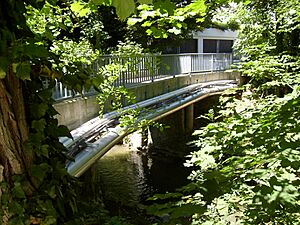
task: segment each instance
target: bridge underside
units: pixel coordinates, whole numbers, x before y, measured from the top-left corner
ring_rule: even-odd
[[[145,130],[143,136],[147,137],[146,141],[140,142],[141,146],[135,146],[136,148],[140,148],[147,147],[152,153],[160,155],[163,157],[178,157],[182,158],[189,153],[190,149],[187,144],[187,142],[191,141],[191,136],[194,131],[207,124],[207,120],[198,117],[201,115],[205,115],[208,111],[210,109],[218,104],[219,97],[221,93],[219,92],[212,93],[206,94],[196,102],[176,111],[158,120],[159,123],[162,124],[168,128],[161,131],[160,129],[155,127],[150,127],[146,132]]]
[[[70,174],[79,177],[92,165],[111,148],[122,140],[127,135],[136,129],[136,127],[122,127],[119,123],[120,112],[111,112],[104,115],[105,116],[101,119],[97,117],[89,121],[71,132],[74,139],[62,138],[61,142],[70,150],[70,154],[74,157],[75,161],[67,163],[67,169]],[[152,98],[124,108],[124,110],[131,109],[143,109],[138,119],[139,120],[147,119],[148,120],[158,120],[175,112],[180,113],[186,113],[178,119],[182,121],[176,121],[177,130],[181,129],[191,133],[193,126],[193,115],[194,109],[193,104],[211,95],[221,94],[225,90],[236,86],[236,82],[232,80],[220,80],[205,83],[189,85],[189,86]]]

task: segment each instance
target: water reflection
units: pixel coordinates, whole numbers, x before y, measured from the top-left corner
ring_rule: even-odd
[[[102,192],[107,199],[127,205],[135,205],[139,203],[143,203],[146,199],[156,193],[164,193],[167,191],[172,191],[186,183],[186,178],[189,173],[188,169],[183,167],[183,159],[174,158],[170,157],[154,156],[144,152],[131,150],[127,147],[118,145],[113,148],[103,157],[96,163],[96,183],[100,183]]]

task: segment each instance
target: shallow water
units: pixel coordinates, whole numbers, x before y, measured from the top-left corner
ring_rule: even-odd
[[[103,157],[96,163],[95,170],[95,183],[99,185],[95,189],[101,191],[105,198],[124,205],[133,206],[140,203],[144,203],[146,199],[156,193],[162,193],[174,191],[177,188],[187,183],[187,177],[190,171],[190,170],[183,166],[184,160],[173,157],[169,157],[150,154],[147,152],[132,150],[125,146],[119,145],[114,147]]]

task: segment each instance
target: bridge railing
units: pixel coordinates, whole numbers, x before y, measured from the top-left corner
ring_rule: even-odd
[[[230,68],[233,61],[233,57],[231,53],[188,53],[186,54],[168,54],[164,55],[156,54],[147,54],[136,56],[127,56],[105,55],[98,58],[92,65],[93,71],[94,69],[96,73],[102,70],[104,66],[111,65],[118,65],[117,69],[111,71],[111,73],[118,76],[118,77],[114,85],[119,86],[128,86],[145,82],[152,82],[157,79],[169,77],[175,77],[176,75],[198,73],[207,72],[222,71]],[[74,93],[66,88],[58,81],[53,94],[55,100],[59,100],[69,98],[80,94],[78,93]],[[91,94],[89,91],[84,94]]]
[[[83,96],[87,96],[95,94],[96,92],[92,87],[91,90],[87,91],[83,90],[82,93],[77,92],[70,90],[66,87],[60,82],[56,80],[56,84],[53,91],[53,96],[54,100],[58,101],[67,99],[75,97]]]

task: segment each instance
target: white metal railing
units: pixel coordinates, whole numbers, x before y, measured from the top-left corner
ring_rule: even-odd
[[[157,79],[168,77],[175,77],[176,75],[219,71],[229,69],[233,61],[233,57],[231,53],[190,53],[186,54],[168,54],[164,55],[154,54],[146,54],[139,56],[132,57],[124,56],[105,55],[100,57],[93,63],[92,67],[95,72],[99,71],[103,66],[115,64],[121,65],[122,69],[120,70],[116,70],[115,74],[119,76],[114,85],[119,86],[128,86],[132,84],[136,84],[148,81],[153,81]],[[53,96],[55,100],[60,100],[79,95],[79,93],[74,93],[66,88],[59,82],[57,82]],[[91,94],[94,90],[90,91],[84,94]]]

